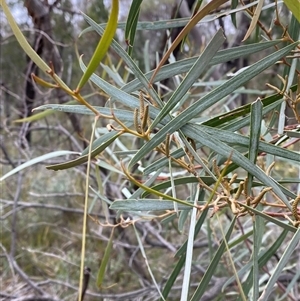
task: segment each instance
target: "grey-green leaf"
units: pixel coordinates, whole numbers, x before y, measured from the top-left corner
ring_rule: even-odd
[[[229,94],[246,82],[253,78],[264,70],[273,65],[279,59],[290,52],[298,43],[293,43],[274,53],[247,68],[238,75],[230,79],[224,84],[215,89],[197,101],[172,120],[164,127],[147,143],[139,151],[131,160],[129,164],[129,169],[133,167],[135,164],[156,147],[166,138],[167,134],[171,134],[175,131],[179,129],[190,120]]]

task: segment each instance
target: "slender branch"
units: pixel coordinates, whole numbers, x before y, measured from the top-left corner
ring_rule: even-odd
[[[70,208],[61,206],[53,205],[38,203],[34,203],[18,202],[17,207],[18,205],[18,208],[14,210],[20,210],[34,208],[39,208],[55,210],[72,213],[78,214],[82,215],[84,212],[83,210],[74,208]],[[0,202],[9,205],[13,205],[14,203],[14,201],[5,200],[1,199]],[[13,214],[13,209],[12,211],[7,213],[7,214],[2,216],[0,219],[4,220],[6,218],[10,215]],[[93,216],[102,217],[100,218],[105,218],[105,216],[103,214],[93,213]]]
[[[16,191],[14,197],[12,213],[11,232],[11,237],[10,256],[13,258],[15,255],[16,250],[17,232],[17,211],[18,203],[21,191],[22,183],[22,177],[23,179],[22,173],[18,173],[17,184]]]
[[[15,260],[15,259],[10,256],[9,255],[9,259],[13,266],[15,270],[24,281],[39,294],[42,296],[46,297],[48,295],[40,288],[39,288],[37,284],[31,280],[27,274],[23,271]]]

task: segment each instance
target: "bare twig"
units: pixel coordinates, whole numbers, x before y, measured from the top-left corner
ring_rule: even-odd
[[[16,167],[16,165],[11,159],[5,147],[4,143],[3,139],[4,140],[1,136],[1,141],[0,146],[2,151],[4,155],[4,156],[10,165],[14,168]]]
[[[83,210],[79,209],[65,207],[61,206],[53,205],[38,203],[34,203],[18,202],[17,206],[18,207],[13,210],[7,213],[0,218],[0,219],[4,220],[5,219],[12,214],[13,214],[14,210],[18,211],[20,210],[34,208],[39,208],[55,210],[72,213],[83,215]],[[5,200],[0,200],[0,202],[10,205],[13,205],[14,203],[13,201]],[[93,216],[102,217],[100,218],[105,218],[105,216],[101,214],[94,214],[93,212]]]
[[[41,289],[37,286],[37,284],[32,281],[27,274],[23,271],[15,260],[15,259],[10,256],[10,259],[9,259],[13,266],[15,270],[24,281],[39,294],[44,297],[45,297],[49,296]]]
[[[153,236],[155,236],[160,243],[166,248],[172,252],[175,253],[177,250],[178,249],[162,237],[156,229],[154,229],[150,223],[143,223],[142,227],[146,230],[150,232]],[[135,225],[136,227],[140,227],[139,223],[136,223]]]
[[[16,242],[17,236],[16,238],[17,232],[17,211],[18,203],[21,191],[22,178],[22,174],[20,173],[18,173],[17,185],[13,203],[12,215],[11,230],[11,243],[10,256],[13,258],[15,256],[16,246]]]

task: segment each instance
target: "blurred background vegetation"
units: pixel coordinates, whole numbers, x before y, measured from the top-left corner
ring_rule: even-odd
[[[64,159],[58,157],[30,166],[1,183],[1,284],[0,300],[77,300],[80,268],[86,168],[85,164],[70,169],[55,171],[46,169],[47,166],[75,158],[71,153]],[[158,300],[160,296],[149,272],[149,265],[161,291],[182,256],[173,256],[189,237],[189,213],[184,218],[173,211],[146,212],[140,215],[108,209],[99,194],[111,201],[129,198],[139,188],[121,173],[120,159],[130,158],[144,143],[131,135],[124,135],[98,155],[98,159],[106,163],[106,167],[93,165],[90,177],[89,208],[90,217],[87,225],[85,265],[91,270],[89,284],[83,300]],[[1,76],[0,130],[1,150],[1,176],[25,162],[53,151],[68,150],[80,153],[88,146],[92,128],[93,116],[58,112],[32,122],[15,122],[19,119],[32,116],[32,108],[47,104],[62,104],[72,100],[66,93],[41,87],[32,82],[30,74],[34,73],[42,78],[46,78],[30,61],[14,37],[4,15],[1,10],[0,60]],[[80,12],[84,12],[97,23],[107,23],[111,1],[73,1],[67,0],[45,1],[38,0],[12,1],[7,3],[20,28],[32,46],[48,64],[51,60],[56,71],[69,87],[75,88],[82,74],[77,60],[82,53],[85,64],[91,56],[99,40],[99,35],[93,30],[80,33],[89,27]],[[282,38],[285,27],[295,41],[299,39],[299,23],[281,0],[276,7],[271,0],[263,3],[271,8],[263,10],[259,18],[260,23],[246,41],[242,42],[253,17],[248,11],[240,9],[234,16],[227,14],[232,8],[248,5],[248,1],[229,1],[206,17],[201,24],[193,29],[183,44],[174,51],[168,64],[199,55],[219,29],[223,29],[226,40],[222,46],[224,50],[242,45],[257,44],[266,38],[274,40]],[[228,281],[251,260],[253,224],[251,215],[238,217],[229,244],[236,245],[230,256],[224,252],[201,300],[240,300],[241,296],[237,281]],[[223,238],[234,217],[230,208],[226,206],[210,210],[195,239],[190,278],[190,298],[198,286]],[[282,83],[277,76],[289,74],[290,64],[275,64],[210,108],[195,120],[198,124],[252,103],[259,97],[263,99],[277,92],[265,83],[281,88]],[[208,68],[189,90],[184,103],[178,110],[187,108],[238,71],[275,52],[273,47]],[[171,29],[143,30],[136,31],[132,57],[144,74],[154,68],[182,28],[175,27]],[[281,147],[295,153],[299,152],[299,117],[287,106],[285,110],[284,130],[297,133],[285,138],[278,132],[280,111],[280,106],[262,117],[262,140],[274,145],[282,138]],[[149,0],[142,3],[138,19],[146,26],[155,21],[190,20],[194,4],[201,1]],[[291,203],[299,191],[299,164],[293,159],[269,157],[261,151],[256,163],[265,173],[271,163],[277,161],[271,175],[285,187]],[[280,275],[269,300],[300,300],[299,252],[294,252]],[[97,73],[104,80],[119,88],[133,80],[135,75],[114,50],[110,49],[103,62]],[[274,249],[269,259],[259,270],[259,287],[261,293],[293,236],[299,224],[295,223],[292,231],[285,233],[282,244]],[[282,232],[282,227],[263,219],[261,250],[267,250],[273,246]],[[184,73],[161,81],[155,88],[161,99],[166,102],[182,81]],[[87,101],[94,106],[105,106],[109,95],[90,82],[82,91]],[[112,248],[102,287],[96,285],[97,274],[111,235],[113,225],[119,223],[121,217],[122,222],[113,231]],[[120,0],[119,27],[115,39],[125,49],[124,27],[132,1]],[[168,174],[171,169],[167,166],[153,184],[163,183],[169,179],[192,175],[178,166],[174,166],[173,175]],[[166,300],[181,300],[183,269],[178,275]],[[176,186],[176,197],[191,202],[194,191],[191,183]],[[206,163],[216,156],[210,148],[204,146],[196,150]],[[145,168],[161,156],[150,151],[140,164]],[[101,118],[96,134],[97,138],[106,133],[107,122]],[[148,179],[137,166],[133,176],[143,183]],[[299,83],[299,62],[294,67],[296,76],[290,86]],[[39,12],[45,10],[46,15],[38,16],[32,5],[36,1],[40,6]],[[270,211],[287,222],[284,213],[271,207]],[[242,180],[248,173],[241,168],[234,170]],[[237,132],[248,137],[250,127],[244,127]],[[127,218],[135,221],[135,229],[126,223]],[[145,253],[143,255],[135,230],[141,239]],[[258,185],[253,194],[258,195],[263,185]],[[202,198],[208,198],[209,191],[202,190]],[[278,11],[280,24],[273,25]],[[267,195],[265,201],[272,202],[274,195]],[[244,283],[248,271],[239,277]],[[218,160],[221,169],[226,161]],[[249,293],[245,300],[254,300]],[[170,193],[171,188],[165,188],[165,194]],[[217,175],[216,169],[209,167]],[[231,189],[236,192],[237,185]],[[233,171],[227,177],[233,177]]]

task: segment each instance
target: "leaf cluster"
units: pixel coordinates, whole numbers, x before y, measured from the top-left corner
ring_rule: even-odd
[[[89,210],[89,189],[100,200],[107,213],[105,221],[91,220],[113,230],[99,268],[96,284],[102,289],[116,228],[132,227],[151,279],[161,300],[167,300],[175,286],[178,277],[182,277],[181,300],[201,300],[209,295],[208,286],[217,276],[222,260],[226,260],[231,274],[222,282],[221,291],[238,300],[268,300],[276,282],[287,264],[291,264],[292,255],[300,239],[299,198],[288,183],[300,184],[297,178],[283,180],[273,166],[300,163],[296,144],[300,139],[299,127],[285,128],[274,138],[270,130],[283,116],[277,113],[284,102],[292,107],[295,119],[299,122],[298,104],[300,99],[299,78],[299,66],[296,59],[299,48],[299,28],[296,17],[291,14],[291,27],[288,32],[284,27],[282,39],[272,40],[271,31],[265,32],[265,28],[259,21],[260,12],[264,9],[262,0],[247,7],[242,5],[238,10],[245,10],[251,15],[251,23],[245,39],[249,37],[255,28],[260,28],[266,41],[220,50],[225,40],[222,30],[218,30],[199,55],[163,65],[174,49],[200,21],[218,17],[216,12],[227,0],[215,0],[197,10],[167,51],[155,70],[144,74],[132,56],[136,32],[147,25],[148,29],[165,28],[167,21],[147,24],[137,22],[142,1],[133,1],[125,27],[125,38],[129,46],[127,51],[113,37],[117,28],[118,0],[113,0],[110,17],[106,27],[93,21],[89,16],[83,15],[90,28],[98,33],[101,37],[90,62],[86,65],[80,57],[79,62],[83,75],[76,89],[69,88],[42,59],[35,53],[19,30],[4,1],[2,5],[15,35],[24,50],[41,69],[48,74],[52,81],[48,82],[33,75],[34,81],[50,89],[62,89],[80,104],[49,104],[38,107],[36,111],[47,110],[49,115],[56,111],[94,116],[93,130],[88,147],[72,160],[46,167],[55,171],[72,168],[87,163],[85,207],[83,223],[82,258],[80,276],[79,300],[84,293],[83,282],[86,247],[86,229],[88,214],[93,215],[93,211]],[[144,244],[135,224],[155,219],[164,224],[174,223],[179,233],[187,231],[187,238],[176,252],[177,262],[161,288],[148,262]],[[282,87],[269,86],[275,93],[257,99],[251,103],[226,112],[218,109],[226,100],[231,99],[236,91],[279,62],[285,67],[281,75]],[[192,102],[189,97],[201,82],[208,70],[228,61],[259,53],[273,47],[273,52],[239,71],[213,89],[208,81],[205,85],[207,90],[199,95],[195,91]],[[211,227],[220,232],[220,239],[214,251],[211,241],[209,246],[211,255],[202,277],[195,288],[191,288],[194,250],[194,240],[201,231],[208,231]],[[94,73],[107,52],[110,46],[134,77],[130,82],[127,75],[118,74],[114,65],[102,66],[111,78],[110,82]],[[108,97],[106,107],[92,106],[81,93],[81,89],[89,81]],[[122,176],[122,198],[109,199],[98,170],[102,170],[112,180]],[[67,151],[56,151],[26,162],[3,176],[1,181],[38,162],[71,153]],[[287,245],[279,261],[271,270],[266,284],[261,281],[263,271],[283,242]],[[172,77],[177,77],[177,85],[166,102],[159,83]],[[244,249],[250,257],[246,265],[240,266],[235,258],[239,247],[247,245]],[[281,290],[283,295],[295,296],[295,290],[291,284]],[[267,246],[265,233],[268,229],[278,236]],[[98,187],[89,187],[89,173],[94,171]],[[108,216],[108,208],[115,211],[118,217],[113,225]],[[236,1],[232,1],[232,8],[227,11],[234,19],[237,7]],[[36,120],[45,116],[43,111],[24,121]],[[299,283],[299,273],[295,272],[290,283]],[[98,119],[105,120],[106,127],[98,127]],[[251,223],[251,229],[247,234],[243,231],[247,223]],[[224,215],[229,217],[225,227],[221,225]],[[130,182],[136,189],[130,189],[123,184]],[[206,226],[212,218],[216,220],[213,226]],[[279,10],[277,1],[272,7]],[[173,20],[174,27],[180,24]],[[213,237],[208,233],[208,241]]]

